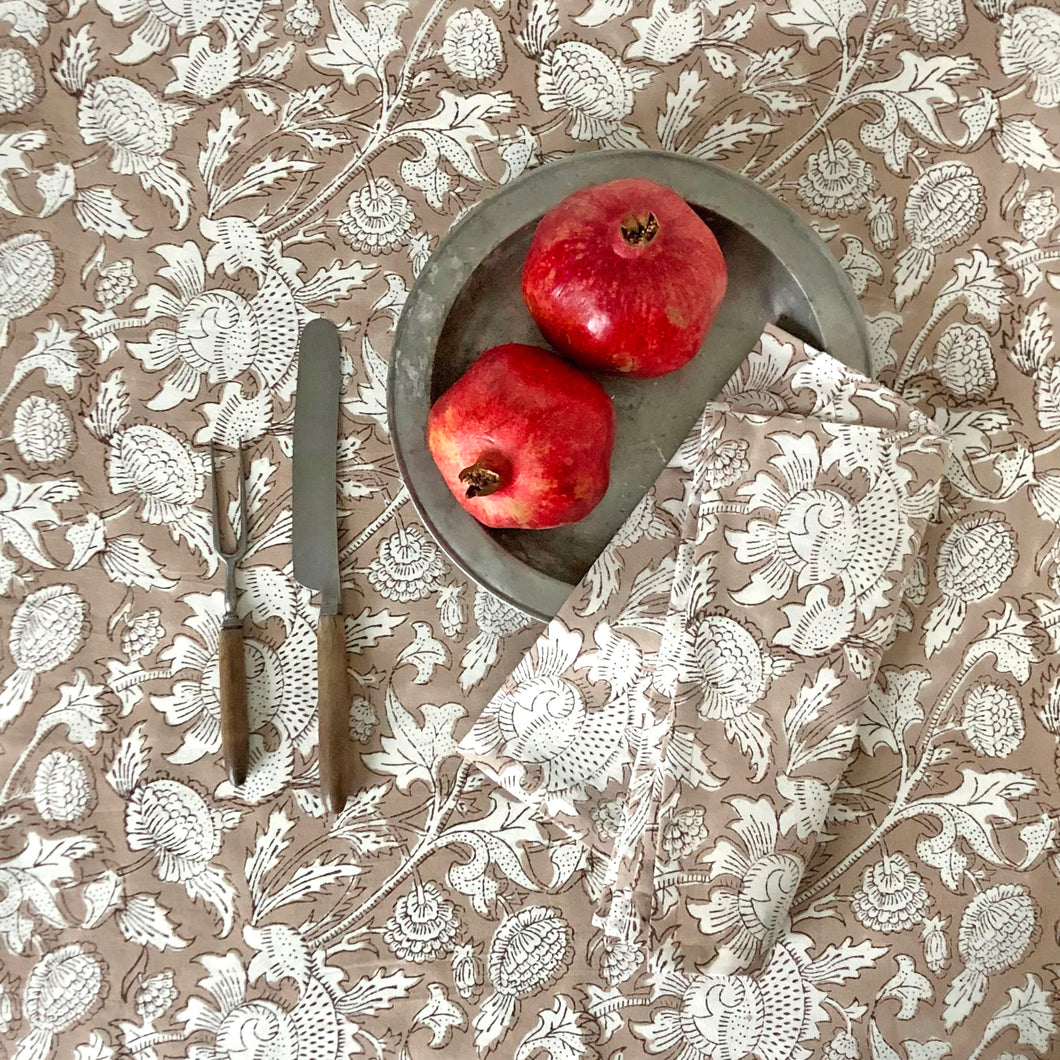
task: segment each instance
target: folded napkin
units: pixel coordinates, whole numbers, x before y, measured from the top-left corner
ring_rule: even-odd
[[[633,960],[675,927],[706,973],[754,968],[786,929],[812,853],[825,834],[830,798],[854,750],[859,719],[894,624],[925,525],[936,506],[946,447],[930,421],[895,394],[772,326],[696,425],[648,494],[476,721],[459,750],[516,798],[537,806],[583,844],[606,943],[615,960]]]

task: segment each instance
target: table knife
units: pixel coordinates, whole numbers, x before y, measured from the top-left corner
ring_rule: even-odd
[[[350,753],[349,724],[350,694],[338,558],[337,497],[337,442],[341,376],[341,342],[337,328],[328,320],[316,319],[305,326],[299,342],[293,444],[293,544],[294,574],[300,583],[321,595],[317,634],[319,764],[321,794],[326,811],[339,813],[345,804],[345,765]]]

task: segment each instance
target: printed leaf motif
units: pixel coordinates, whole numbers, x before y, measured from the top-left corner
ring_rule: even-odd
[[[9,545],[31,562],[45,568],[53,568],[55,563],[45,550],[42,531],[58,526],[62,520],[54,505],[77,498],[81,489],[76,480],[68,478],[29,483],[20,480],[9,474],[3,474],[4,491],[0,496],[0,540]]]
[[[536,59],[541,57],[559,26],[558,8],[556,0],[520,0],[519,13],[522,17],[521,25],[515,36],[516,42],[528,57]],[[596,0],[596,3],[606,3],[608,0]],[[623,0],[614,0],[616,4]]]
[[[115,914],[115,920],[124,938],[128,941],[140,946],[150,945],[161,951],[185,948],[189,942],[179,936],[170,919],[171,912],[159,904],[155,896],[144,893],[131,896]]]
[[[994,1038],[1010,1027],[1017,1029],[1019,1044],[1030,1046],[1043,1056],[1047,1055],[1050,1040],[1057,1032],[1057,1025],[1049,994],[1042,986],[1037,976],[1028,974],[1024,987],[1012,987],[1008,992],[1009,1000],[988,1024],[983,1038],[988,1041]]]
[[[122,370],[118,369],[110,373],[101,383],[91,412],[85,422],[91,432],[102,440],[107,440],[117,432],[129,411],[130,403],[128,389],[124,381]]]
[[[290,979],[301,987],[305,986],[312,974],[312,963],[309,947],[297,931],[285,924],[269,924],[260,929],[247,923],[243,930],[244,939],[256,952],[248,967],[248,977],[254,982],[263,976],[270,985],[278,985],[285,979]]]
[[[48,386],[57,387],[72,395],[77,388],[77,381],[83,370],[81,363],[83,355],[73,344],[78,333],[64,329],[60,320],[53,317],[46,328],[39,329],[34,333],[35,343],[31,350],[22,356],[13,367],[6,393],[9,393],[36,369],[43,369],[44,379]]]
[[[206,141],[198,156],[198,168],[201,176],[209,191],[212,201],[217,185],[218,173],[230,158],[233,151],[243,138],[239,131],[247,119],[232,107],[224,107],[218,112],[216,125],[212,123],[207,126]]]
[[[245,861],[245,873],[252,894],[256,896],[262,892],[264,878],[276,867],[283,852],[290,846],[291,840],[289,834],[295,823],[281,810],[274,810],[270,815],[265,832],[256,838],[252,854]]]
[[[467,1029],[467,1015],[462,1006],[449,1000],[444,983],[430,983],[427,988],[431,999],[414,1015],[414,1024],[422,1024],[428,1027],[432,1035],[429,1046],[436,1049],[443,1048],[449,1044],[454,1028]]]
[[[392,1008],[394,1001],[408,996],[412,987],[418,983],[420,978],[406,975],[400,971],[389,973],[380,970],[367,977],[361,978],[336,1004],[336,1010],[350,1017],[370,1016],[382,1010]]]
[[[1011,601],[1006,600],[1000,613],[987,614],[987,634],[972,643],[965,652],[965,664],[969,665],[988,654],[995,655],[997,671],[1013,675],[1021,684],[1029,681],[1031,664],[1040,658],[1040,654],[1027,632],[1032,622],[1018,613]]]
[[[89,1041],[76,1046],[73,1056],[73,1060],[115,1060],[116,1054],[115,1050],[106,1044],[104,1039],[96,1031],[92,1031],[89,1036]]]
[[[115,791],[124,798],[128,797],[136,786],[146,770],[148,762],[148,754],[147,741],[144,732],[145,725],[141,721],[123,739],[104,776]]]
[[[852,19],[865,13],[866,9],[863,0],[790,0],[789,11],[778,14],[771,14],[770,18],[778,28],[787,33],[804,33],[807,39],[806,46],[812,51],[817,51],[824,40],[842,41],[846,38],[849,25]]]
[[[865,753],[873,754],[876,747],[882,744],[897,753],[909,725],[924,721],[924,712],[918,700],[920,690],[930,676],[927,670],[914,666],[901,669],[890,665],[881,668],[879,680],[865,702],[858,734]]]
[[[849,755],[854,738],[856,726],[853,722],[834,725],[820,724],[822,716],[826,718],[841,680],[831,669],[824,667],[803,685],[792,704],[785,713],[784,726],[790,753],[787,770],[793,772],[812,762],[824,759],[844,759]]]
[[[666,94],[666,109],[660,113],[657,124],[657,134],[661,144],[666,150],[675,151],[679,150],[679,138],[694,120],[699,104],[699,94],[710,83],[693,67],[680,72],[676,89],[669,89]]]
[[[808,980],[819,985],[832,983],[840,984],[850,979],[858,977],[862,971],[875,965],[879,958],[887,953],[887,948],[874,946],[869,942],[853,943],[852,938],[848,937],[837,945],[830,945],[809,965],[805,968],[803,973]]]
[[[879,1029],[874,1019],[870,1021],[869,1038],[872,1060],[902,1060],[897,1051],[888,1044]]]
[[[242,269],[250,269],[260,282],[264,277],[269,263],[269,255],[263,237],[255,224],[241,217],[227,217],[215,220],[203,216],[199,223],[201,233],[214,244],[206,257],[205,266],[209,273],[214,273],[222,266],[226,275],[234,279]]]
[[[66,725],[70,741],[91,749],[95,748],[105,727],[104,705],[101,699],[105,686],[89,683],[87,671],[78,669],[73,684],[64,684],[59,687],[60,700],[43,714],[37,726],[37,738],[58,725]]]
[[[1007,344],[1009,357],[1019,370],[1026,375],[1033,375],[1045,366],[1054,350],[1054,334],[1046,300],[1042,299],[1036,302],[1018,316],[1019,324],[1015,339],[1011,344]]]
[[[349,298],[354,290],[363,289],[376,270],[376,266],[368,265],[358,261],[343,262],[335,259],[329,266],[319,268],[296,294],[296,300],[302,304],[323,303],[330,305],[337,305]]]
[[[995,864],[1003,865],[1009,863],[998,842],[994,821],[1013,823],[1017,814],[1010,803],[1036,790],[1036,782],[1022,773],[1002,770],[983,773],[968,767],[962,767],[962,784],[955,791],[912,801],[897,817],[901,820],[927,814],[939,818],[940,830],[936,836],[922,837],[917,841],[917,855],[923,861],[939,869],[942,882],[951,890],[959,893],[968,858],[958,847],[958,840],[963,839],[975,854]]]
[[[1030,115],[1014,115],[1002,119],[993,133],[993,141],[1002,159],[1016,165],[1029,167],[1039,171],[1060,169],[1060,161],[1052,144],[1047,140],[1044,132]]]
[[[126,238],[138,239],[146,237],[149,232],[138,227],[133,218],[125,208],[125,202],[116,195],[111,188],[104,186],[91,186],[81,189],[75,194],[72,205],[75,218],[85,231],[89,231],[118,240]]]
[[[347,617],[345,634],[347,650],[352,653],[359,653],[368,648],[376,647],[382,638],[391,636],[395,630],[407,620],[407,615],[392,616],[389,610],[384,608],[378,612],[373,612],[366,606],[357,616]]]
[[[939,313],[955,301],[962,301],[966,307],[968,319],[980,321],[990,327],[996,327],[999,323],[1001,306],[1007,301],[1007,288],[997,262],[990,259],[984,251],[975,247],[968,258],[958,258],[955,264],[955,276],[941,289],[935,303],[935,312]]]
[[[367,77],[379,83],[383,77],[387,59],[402,47],[397,28],[409,12],[405,0],[385,0],[380,4],[368,3],[363,6],[364,22],[357,18],[341,0],[330,0],[329,7],[336,33],[327,35],[324,47],[312,50],[308,53],[310,61],[325,71],[332,70],[341,73],[347,88],[353,91],[361,79]]]
[[[587,1047],[582,1030],[578,1025],[570,1000],[565,995],[559,994],[552,1006],[539,1012],[534,1026],[520,1044],[515,1054],[515,1060],[533,1060],[543,1053],[552,1060],[578,1060],[587,1054]]]
[[[307,901],[330,885],[359,875],[364,870],[357,866],[342,862],[317,859],[311,863],[299,866],[294,872],[288,882],[255,904],[254,921],[260,922],[277,909],[287,905]]]
[[[430,679],[436,667],[448,663],[448,653],[443,644],[433,637],[433,630],[429,623],[421,622],[414,622],[415,640],[398,654],[397,663],[415,666],[417,673],[414,684],[426,684]]]
[[[406,793],[415,781],[422,781],[432,789],[435,785],[438,768],[443,761],[456,753],[456,743],[453,732],[456,722],[466,714],[465,708],[459,703],[425,704],[419,709],[424,719],[422,725],[400,702],[391,684],[386,693],[386,714],[391,734],[381,736],[382,751],[365,756],[365,762],[372,770],[393,776],[398,789]]]
[[[757,136],[768,135],[778,130],[780,126],[769,121],[750,116],[738,118],[731,114],[721,122],[710,127],[699,142],[687,151],[690,156],[704,160],[727,159],[738,147],[752,142]]]
[[[332,836],[349,844],[352,852],[364,858],[391,848],[397,843],[384,815],[380,811],[380,804],[388,786],[384,784],[364,789],[348,800],[345,807],[335,820],[330,831]]]
[[[299,175],[317,168],[318,163],[298,158],[293,155],[280,155],[274,158],[271,153],[251,164],[239,180],[228,188],[218,192],[211,202],[211,213],[240,200],[264,195],[276,184],[290,180]]]
[[[934,992],[932,984],[926,977],[915,970],[915,962],[911,956],[901,953],[894,956],[899,969],[894,976],[886,982],[877,995],[877,1002],[892,999],[898,1000],[900,1004],[898,1019],[909,1020],[915,1015],[921,1001],[930,1002]]]
[[[637,39],[625,50],[624,58],[628,60],[641,59],[661,64],[672,63],[686,55],[697,43],[703,31],[702,13],[700,5],[692,3],[685,5],[681,11],[675,10],[670,0],[654,0],[649,17],[635,18],[630,22]]]

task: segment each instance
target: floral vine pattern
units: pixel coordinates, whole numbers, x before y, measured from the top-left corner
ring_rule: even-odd
[[[10,0],[0,8],[0,641],[0,1052],[19,1060],[425,1057],[717,1060],[1032,1060],[1057,1053],[1057,751],[1060,729],[1060,371],[1053,321],[1059,278],[1060,14],[1048,0],[451,0],[202,0]],[[778,333],[769,333],[548,629],[465,581],[415,520],[386,435],[386,357],[408,288],[453,220],[529,168],[581,150],[648,147],[681,152],[743,172],[799,209],[835,252],[868,317],[877,387]],[[340,457],[348,647],[359,688],[350,716],[364,783],[341,816],[325,820],[316,794],[312,610],[290,563],[290,437],[297,333],[318,313],[342,325],[346,361]],[[241,575],[252,735],[250,780],[234,791],[220,767],[216,656],[222,606],[208,518],[205,445],[248,446],[251,545]]]

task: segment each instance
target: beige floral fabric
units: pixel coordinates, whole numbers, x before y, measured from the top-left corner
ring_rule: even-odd
[[[716,1060],[994,1060],[1056,1056],[1057,872],[1060,602],[1060,394],[1053,326],[1059,271],[1060,12],[1046,0],[590,0],[394,0],[348,5],[338,0],[0,0],[0,1052],[20,1060],[190,1060],[472,1057]],[[677,150],[742,171],[800,210],[834,250],[863,304],[881,389],[771,335],[549,630],[466,582],[438,550],[412,512],[386,437],[385,377],[392,332],[410,283],[455,217],[525,170],[575,151],[626,147]],[[290,431],[298,329],[321,313],[343,326],[342,555],[362,785],[341,817],[325,819],[316,793],[314,605],[291,576]],[[210,542],[206,445],[247,443],[251,547],[240,571],[252,731],[252,776],[235,792],[218,761],[217,655],[222,579]],[[640,722],[583,800],[555,801],[587,763],[534,753],[575,721],[556,692],[576,691],[588,716],[615,704],[602,688],[641,673],[612,700]],[[537,672],[547,706],[512,758],[548,800],[518,798],[469,758],[490,718],[530,721],[512,687]],[[833,621],[829,644],[813,644],[811,613]],[[774,378],[759,377],[787,345],[793,358]]]

